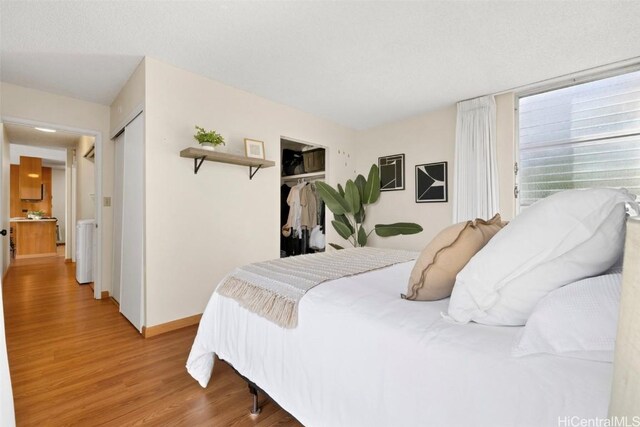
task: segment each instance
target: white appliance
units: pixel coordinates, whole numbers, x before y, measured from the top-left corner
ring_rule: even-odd
[[[84,284],[93,282],[93,255],[95,251],[95,220],[78,220],[76,227],[76,279],[79,284]]]

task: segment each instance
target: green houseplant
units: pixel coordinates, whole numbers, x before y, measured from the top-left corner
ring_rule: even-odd
[[[35,210],[37,211],[30,211],[27,213],[27,217],[33,219],[41,219],[44,215],[45,214],[44,211],[40,210]]]
[[[367,232],[364,225],[366,217],[365,207],[376,202],[380,196],[380,179],[378,166],[373,164],[367,178],[360,174],[354,180],[348,180],[343,188],[339,183],[336,189],[321,181],[316,182],[317,191],[324,202],[334,215],[334,219],[331,223],[340,236],[351,243],[355,247],[366,247],[369,235],[374,232],[381,237],[415,234],[423,230],[419,224],[403,222],[388,224],[376,224],[371,231]],[[334,248],[343,249],[340,245],[330,244]]]
[[[194,137],[203,148],[212,149],[219,145],[225,145],[224,137],[215,131],[216,130],[207,131],[203,128],[198,126],[194,126],[197,132]]]

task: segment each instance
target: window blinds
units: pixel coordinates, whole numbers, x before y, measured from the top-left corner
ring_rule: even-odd
[[[519,201],[522,208],[556,192],[568,189],[599,187],[623,187],[635,194],[640,194],[640,71],[639,71],[520,98],[519,107]]]

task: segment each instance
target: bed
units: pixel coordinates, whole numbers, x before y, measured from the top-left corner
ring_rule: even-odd
[[[607,421],[614,369],[614,347],[617,366],[611,413],[640,416],[637,395],[637,325],[632,324],[636,311],[627,309],[637,291],[636,246],[627,246],[623,289],[622,256],[628,215],[639,211],[635,197],[623,189],[590,189],[559,192],[533,205],[506,225],[498,217],[455,224],[442,230],[420,253],[364,248],[287,258],[240,267],[219,284],[205,310],[187,364],[188,372],[205,388],[210,379],[216,354],[249,382],[250,390],[261,389],[306,426],[554,426]],[[637,221],[628,229],[638,234]]]
[[[406,426],[419,425],[448,426],[557,426],[559,417],[578,416],[582,418],[606,417],[612,377],[612,364],[546,355],[513,358],[510,353],[521,327],[488,326],[472,323],[461,325],[446,321],[441,314],[446,311],[448,300],[421,303],[398,298],[405,289],[413,262],[405,262],[379,270],[327,282],[310,290],[299,303],[299,324],[293,329],[285,329],[247,310],[234,300],[214,293],[204,313],[187,365],[188,372],[204,387],[209,383],[215,355],[231,364],[241,375],[249,379],[303,424],[309,426]]]

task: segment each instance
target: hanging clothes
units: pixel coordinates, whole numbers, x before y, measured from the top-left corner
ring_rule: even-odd
[[[292,228],[294,231],[293,235],[295,236],[295,230],[297,230],[300,219],[301,210],[300,203],[300,188],[305,185],[303,182],[292,187],[287,198],[287,203],[289,207],[289,211],[288,218],[286,224],[282,226],[282,232],[283,236],[287,237],[292,235]]]
[[[300,227],[306,230],[312,230],[317,224],[317,208],[316,195],[311,185],[306,185],[301,188],[300,193],[301,212]]]
[[[289,208],[289,213],[287,222],[282,228],[282,234],[285,236],[291,236],[293,231],[293,237],[302,238],[303,234],[303,230],[310,230],[318,224],[317,219],[317,210],[316,197],[315,193],[307,183],[303,182],[291,188],[287,201]]]
[[[317,225],[321,226],[324,230],[324,221],[325,205],[316,188],[315,183],[311,183],[310,186],[315,196],[316,200]]]

